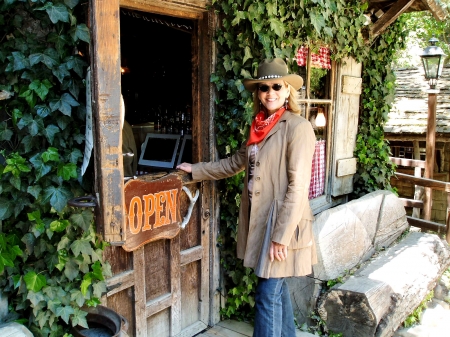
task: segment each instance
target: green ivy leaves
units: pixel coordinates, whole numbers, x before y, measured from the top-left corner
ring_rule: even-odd
[[[89,30],[84,22],[86,6],[79,6],[79,0],[33,1],[29,2],[8,0],[0,3],[0,35],[4,37],[0,46],[0,89],[10,93],[10,98],[0,101],[0,145],[2,149],[0,160],[0,218],[3,231],[0,235],[0,287],[3,293],[8,295],[10,308],[19,317],[27,318],[29,329],[36,335],[47,337],[59,337],[64,335],[70,325],[79,325],[87,327],[86,312],[79,309],[85,305],[96,305],[100,303],[99,299],[106,290],[105,278],[111,275],[110,266],[103,259],[104,243],[100,242],[95,232],[92,209],[75,209],[67,205],[69,198],[87,194],[82,186],[90,187],[89,174],[81,179],[80,168],[83,159],[85,120],[85,87],[84,82],[88,60],[82,56],[90,39]]]

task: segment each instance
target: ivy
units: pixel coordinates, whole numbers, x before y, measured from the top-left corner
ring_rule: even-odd
[[[105,245],[96,235],[92,210],[68,207],[67,203],[72,197],[85,195],[92,184],[89,174],[81,178],[81,169],[84,147],[85,113],[85,87],[84,82],[88,61],[85,57],[89,41],[89,31],[85,23],[87,2],[82,5],[79,0],[26,1],[10,0],[0,3],[0,92],[8,99],[0,100],[0,227],[0,285],[2,292],[8,296],[10,312],[8,320],[15,320],[26,324],[35,336],[68,336],[71,327],[78,324],[87,327],[86,312],[80,309],[85,305],[96,305],[100,303],[99,299],[106,290],[105,278],[111,275],[110,266],[102,258]]]
[[[383,127],[387,121],[388,115],[395,95],[395,77],[391,68],[396,51],[403,49],[407,33],[405,29],[405,18],[400,18],[391,25],[386,32],[382,35],[372,44],[367,58],[363,59],[363,90],[359,129],[357,137],[355,155],[358,160],[358,171],[355,177],[353,197],[357,197],[376,190],[383,189],[395,192],[390,183],[390,179],[395,172],[395,165],[389,160],[390,152],[389,144],[384,138],[384,131]]]
[[[398,23],[384,35],[368,43],[363,37],[368,35],[365,14],[369,2],[354,0],[350,1],[338,0],[302,0],[298,1],[280,0],[275,1],[249,0],[213,0],[213,7],[220,20],[220,27],[217,32],[218,59],[216,69],[210,79],[218,91],[215,120],[217,145],[222,158],[235,152],[246,138],[252,117],[252,96],[243,86],[242,78],[254,77],[260,61],[266,58],[280,57],[285,60],[292,72],[296,72],[298,67],[294,59],[299,47],[305,45],[314,50],[325,45],[331,50],[333,59],[339,61],[346,57],[352,57],[364,64],[364,76],[363,111],[358,135],[356,155],[359,161],[359,181],[356,185],[359,195],[375,189],[390,188],[389,178],[394,171],[388,160],[389,150],[383,136],[383,125],[389,110],[389,100],[393,93],[393,79],[390,75],[389,63],[392,58],[391,53],[402,46],[402,26]],[[245,268],[235,255],[240,197],[243,186],[241,174],[218,183],[221,196],[221,235],[219,239],[221,251],[221,262],[224,269],[227,302],[221,312],[224,317],[251,320],[253,316],[254,296],[257,281],[251,270]]]

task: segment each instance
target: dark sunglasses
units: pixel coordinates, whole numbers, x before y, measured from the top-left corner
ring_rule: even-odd
[[[270,86],[266,85],[260,85],[258,89],[262,92],[268,92],[270,90]],[[273,83],[272,88],[274,91],[279,91],[284,86],[281,84],[274,84]]]

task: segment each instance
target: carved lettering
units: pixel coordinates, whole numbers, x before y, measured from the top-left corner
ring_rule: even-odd
[[[133,234],[137,234],[140,232],[142,225],[142,205],[141,200],[138,196],[134,196],[136,197],[133,197],[130,203],[128,219],[129,219],[130,232]],[[137,220],[137,223],[135,227],[135,224],[135,216]],[[135,207],[137,208],[137,212],[135,214]]]
[[[150,223],[150,218],[155,212],[155,197],[153,194],[149,194],[143,196],[145,208],[144,217],[144,226],[141,231],[145,231],[150,230],[152,229]]]

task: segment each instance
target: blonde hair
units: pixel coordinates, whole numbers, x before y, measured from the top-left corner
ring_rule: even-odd
[[[288,110],[296,114],[300,114],[300,108],[298,102],[299,94],[297,90],[286,82],[283,82],[288,85],[289,85],[290,95],[289,93],[288,102]],[[255,115],[261,111],[261,103],[258,96],[258,86],[256,86],[256,88],[254,92],[253,93],[253,109],[254,115]]]

